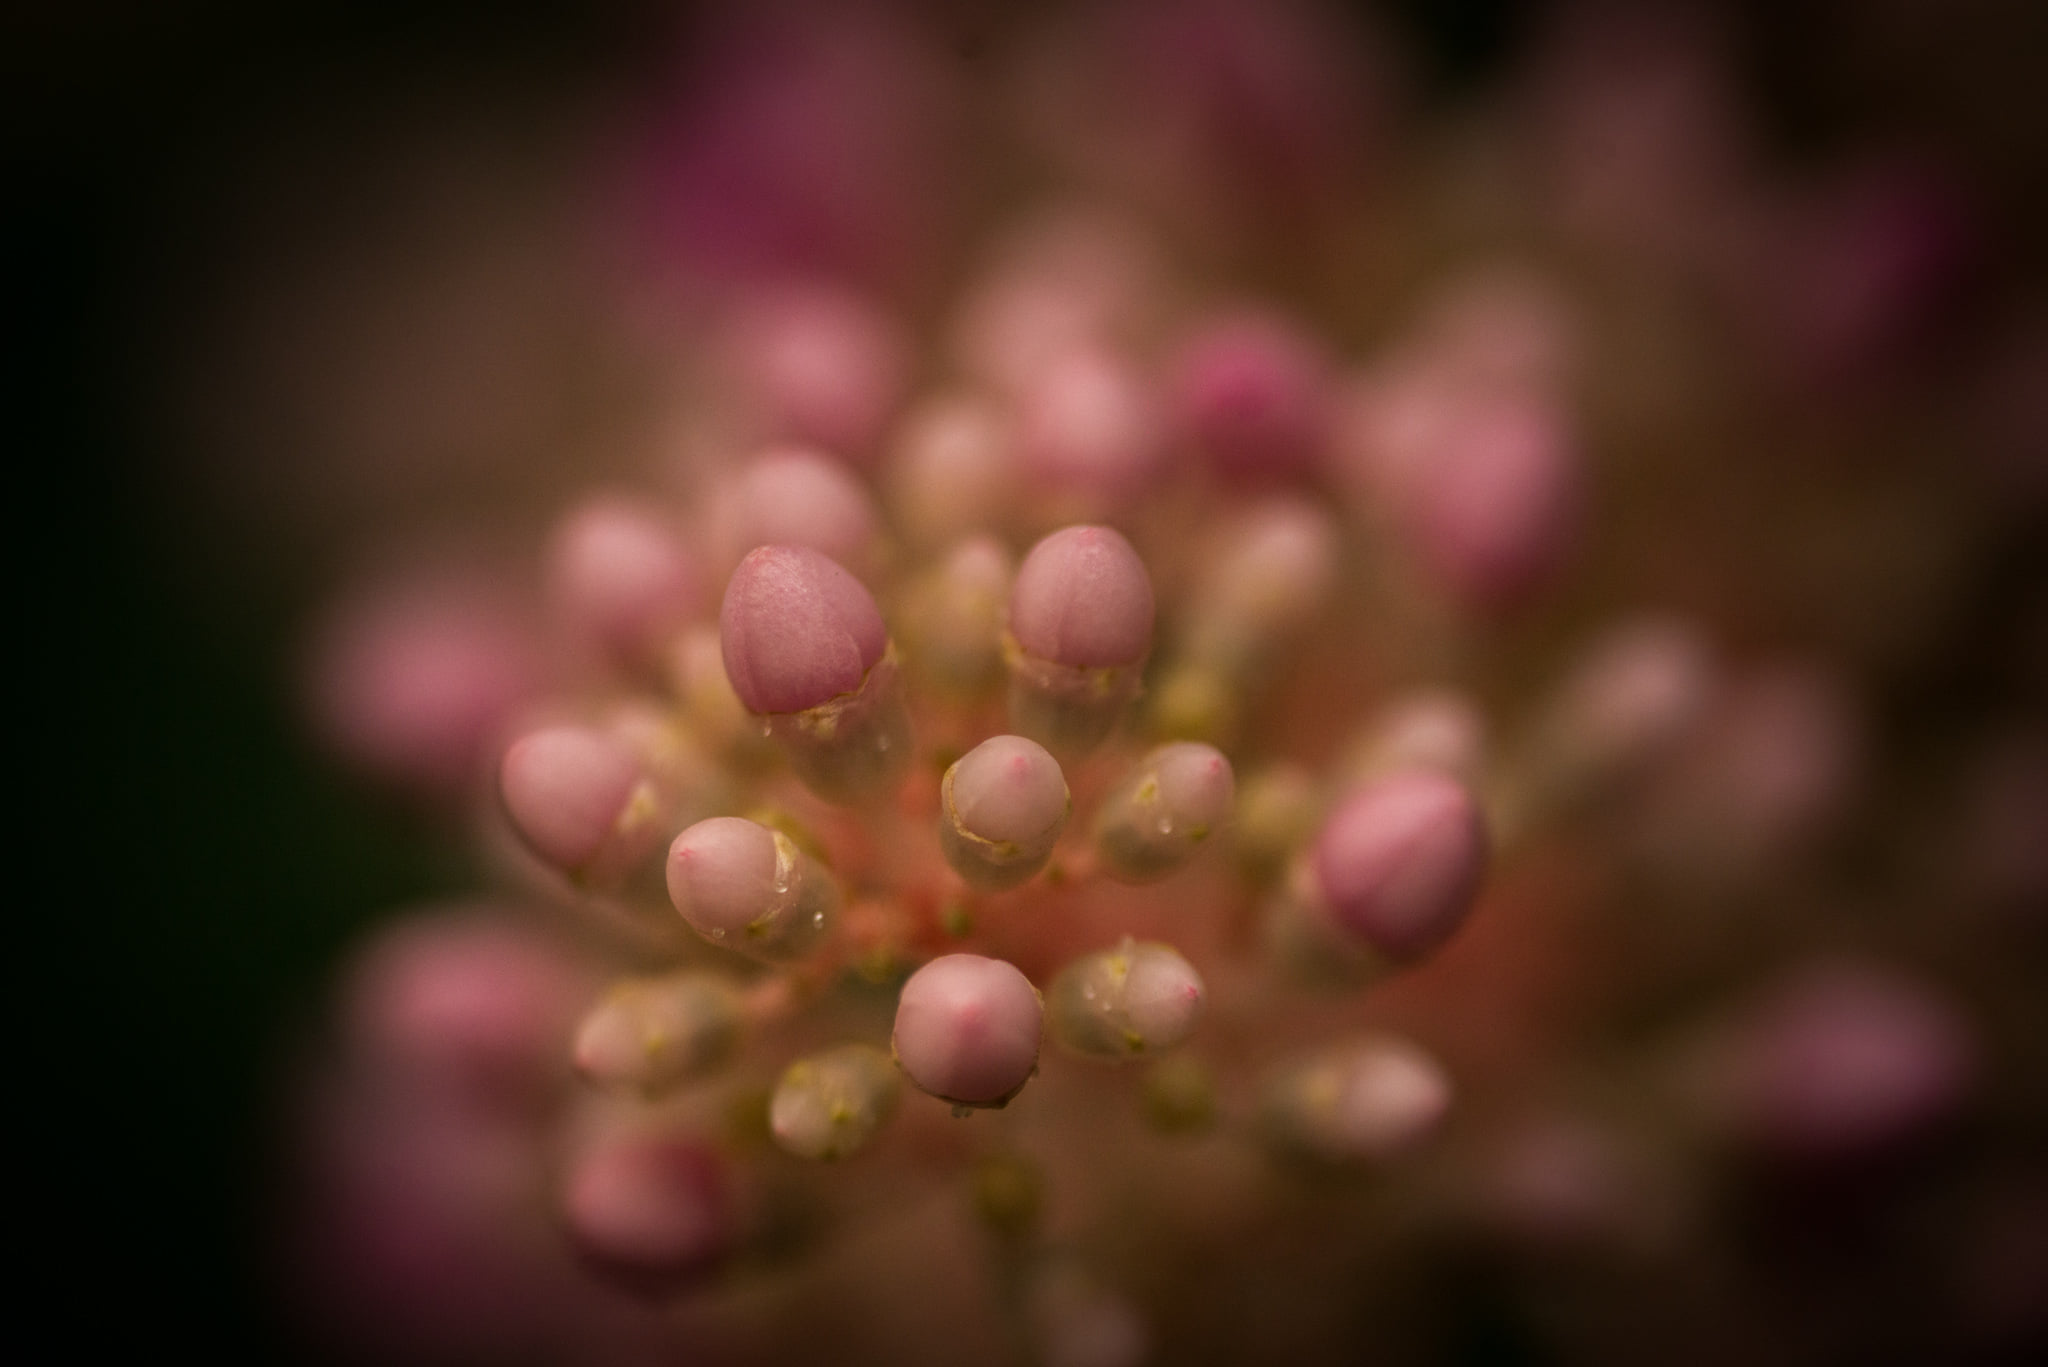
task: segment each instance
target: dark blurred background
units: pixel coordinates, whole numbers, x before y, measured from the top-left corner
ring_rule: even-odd
[[[330,771],[305,741],[291,688],[306,606],[329,570],[314,553],[251,559],[245,534],[194,492],[166,393],[189,353],[188,323],[262,240],[262,223],[314,224],[366,182],[393,132],[458,110],[530,111],[536,126],[630,81],[679,27],[673,6],[255,6],[177,4],[28,5],[5,22],[6,139],[15,430],[17,597],[29,628],[9,656],[30,687],[15,725],[28,736],[16,862],[34,872],[14,914],[30,935],[13,957],[26,984],[13,1114],[31,1139],[15,1170],[19,1202],[40,1214],[18,1240],[37,1270],[16,1360],[88,1360],[97,1341],[201,1346],[215,1357],[299,1358],[261,1264],[277,1076],[316,1012],[326,972],[349,940],[386,909],[460,886],[436,833]],[[1745,66],[1770,131],[1794,155],[1876,129],[1932,139],[1984,196],[2004,248],[2034,283],[2048,220],[2038,74],[2048,56],[2040,4],[1750,4],[1744,8]],[[1393,16],[1424,58],[1432,98],[1450,103],[1483,86],[1534,20],[1530,7],[1487,0],[1403,1]]]

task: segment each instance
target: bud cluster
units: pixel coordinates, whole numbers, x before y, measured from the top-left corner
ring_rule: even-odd
[[[967,1358],[997,1340],[1050,1363],[1198,1359],[1226,1310],[1202,1306],[1199,1250],[1274,1249],[1240,1343],[1263,1343],[1304,1314],[1336,1343],[1334,1266],[1386,1268],[1445,1229],[1521,1256],[1566,1245],[1593,1259],[1734,1239],[1698,1214],[1718,1175],[1875,1163],[1943,1131],[1985,1075],[1974,1022],[1903,968],[1916,931],[1848,935],[1818,907],[1870,882],[1828,881],[1875,771],[1864,667],[1894,646],[1866,609],[1833,634],[1757,630],[1771,575],[1742,566],[1685,445],[1708,446],[1722,378],[1662,373],[1703,342],[1650,298],[1736,267],[1683,233],[1651,188],[1588,183],[1569,212],[1460,264],[1378,229],[1383,195],[1447,216],[1464,201],[1404,180],[1366,188],[1350,71],[1297,8],[1203,0],[1059,25],[1019,76],[1024,131],[1064,197],[1008,220],[944,291],[886,284],[918,242],[862,177],[909,186],[875,150],[942,125],[960,93],[920,84],[903,33],[833,18],[843,51],[797,33],[735,52],[735,107],[703,122],[663,190],[685,207],[684,285],[687,408],[638,484],[588,487],[531,542],[546,625],[519,639],[528,679],[481,724],[457,700],[404,717],[440,794],[466,737],[489,777],[477,817],[482,867],[516,911],[401,930],[349,980],[338,1111],[322,1169],[379,1198],[340,1224],[336,1260],[358,1297],[393,1296],[399,1244],[453,1248],[439,1341],[493,1356],[462,1316],[530,1324],[541,1357],[587,1333],[623,1360],[681,1345],[751,1361],[800,1355],[805,1312],[915,1316],[927,1275]],[[1902,299],[1847,340],[1815,326],[1736,394],[1841,426],[1857,412],[1832,384],[1921,315]],[[509,645],[460,604],[436,649],[480,656],[453,669],[406,631],[349,638],[364,679],[428,668],[465,689]],[[2021,902],[2048,885],[2023,831],[2048,831],[2037,744],[2032,769],[1985,779],[2011,840],[1976,862]],[[1582,56],[1633,136],[1669,138],[1671,196],[1735,196],[1682,130],[1636,131],[1646,95],[1596,42]],[[403,777],[407,749],[376,729],[390,687],[353,701],[372,762]],[[1537,143],[1550,174],[1599,181],[1592,151]],[[1540,80],[1528,102],[1552,135],[1584,112]],[[764,272],[717,255],[740,242],[789,250]],[[1580,232],[1615,279],[1545,243]],[[1088,112],[1113,96],[1161,107],[1123,121]],[[1840,575],[1789,583],[1829,612]],[[605,1296],[618,1286],[665,1309],[639,1320]],[[800,156],[749,119],[806,133]],[[1371,241],[1406,283],[1372,282]]]

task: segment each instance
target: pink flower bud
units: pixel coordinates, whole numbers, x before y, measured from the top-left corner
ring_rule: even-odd
[[[1228,759],[1214,747],[1198,742],[1175,742],[1157,748],[1141,759],[1102,802],[1095,821],[1094,840],[1106,874],[1121,881],[1144,883],[1162,878],[1185,865],[1231,817],[1235,800],[1234,771]]]
[[[653,509],[623,498],[607,496],[591,500],[570,516],[557,531],[549,551],[549,590],[557,616],[573,634],[593,643],[617,659],[643,663],[701,608],[705,589],[698,565],[664,518]]]
[[[1489,611],[1515,605],[1546,583],[1562,565],[1577,535],[1581,499],[1579,459],[1561,415],[1551,403],[1535,396],[1502,394],[1489,397],[1472,396],[1441,435],[1429,459],[1413,472],[1402,521],[1423,566],[1456,600]]]
[[[727,585],[721,612],[721,645],[726,672],[742,703],[755,713],[798,713],[859,690],[868,671],[882,659],[888,640],[874,597],[851,574],[819,552],[801,546],[769,545],[749,552]]]
[[[447,574],[359,591],[334,612],[313,647],[309,690],[319,734],[343,760],[376,778],[437,798],[462,792],[483,773],[501,729],[541,682],[542,669],[535,641],[511,596],[483,578]]]
[[[530,732],[507,749],[500,769],[500,794],[515,830],[534,853],[553,867],[572,874],[590,867],[617,837],[629,834],[626,827],[645,825],[640,812],[651,818],[658,803],[637,759],[623,743],[599,731],[580,726],[561,726]]]
[[[1415,770],[1388,777],[1349,796],[1324,823],[1311,855],[1314,886],[1331,921],[1397,962],[1417,959],[1443,943],[1459,928],[1471,907],[1485,867],[1486,838],[1477,804],[1465,786],[1442,773]]]
[[[1383,1162],[1408,1152],[1437,1132],[1453,1099],[1450,1080],[1435,1060],[1412,1044],[1390,1037],[1376,1037],[1339,1046],[1280,1075],[1268,1089],[1263,1113],[1269,1136],[1284,1149],[1327,1162]]]
[[[709,1147],[694,1139],[619,1134],[598,1140],[571,1162],[561,1200],[561,1217],[578,1251],[598,1269],[651,1292],[679,1290],[704,1277],[735,1244],[738,1233],[733,1199],[724,1165]]]
[[[1018,450],[1023,470],[1052,490],[1052,507],[1100,516],[1124,504],[1151,486],[1165,453],[1164,424],[1152,394],[1131,367],[1108,352],[1089,349],[1064,354],[1035,375],[1019,402]]]
[[[951,350],[956,366],[976,380],[1006,394],[1021,394],[1056,359],[1084,348],[1134,344],[1161,305],[1163,268],[1157,248],[1141,225],[1124,215],[1095,206],[1065,205],[1041,213],[1016,230],[998,248],[987,277],[968,295],[953,330]]]
[[[1055,1037],[1069,1050],[1112,1062],[1132,1062],[1176,1047],[1192,1033],[1202,1013],[1206,993],[1201,977],[1179,953],[1164,944],[1134,942],[1127,938],[1118,948],[1084,956],[1061,971],[1050,989],[1049,1022]]]
[[[733,326],[729,360],[733,375],[774,437],[817,443],[852,460],[870,459],[884,426],[901,397],[909,362],[908,343],[899,326],[874,304],[849,291],[818,285],[777,287],[750,301]]]
[[[1020,567],[1010,598],[1009,628],[1019,645],[1034,658],[1073,668],[1119,668],[1141,664],[1150,650],[1154,617],[1154,600],[1150,578],[1141,559],[1121,533],[1104,526],[1069,526],[1047,536],[1035,545]]]
[[[947,770],[941,785],[940,839],[948,863],[970,884],[990,891],[1018,886],[1043,868],[1064,828],[1070,808],[1068,788],[1056,759],[1037,743],[1018,736],[997,736],[979,745]]]
[[[1942,999],[1882,969],[1846,963],[1817,966],[1786,982],[1729,1035],[1709,1084],[1727,1122],[1741,1137],[1780,1156],[1798,1159],[1842,1158],[1877,1151],[1921,1135],[1957,1110],[1969,1090],[1977,1061],[1968,1026]]]
[[[1002,1106],[1035,1072],[1043,1024],[1043,1006],[1038,992],[1018,969],[1005,961],[957,953],[935,959],[914,973],[901,989],[892,1043],[898,1062],[914,1084],[931,1095],[962,1105]]]
[[[668,854],[667,883],[670,899],[687,924],[711,942],[759,958],[774,960],[801,957],[822,938],[838,908],[839,894],[829,874],[785,834],[740,817],[717,817],[696,823],[677,836]]]
[[[1172,363],[1171,398],[1177,427],[1194,450],[1224,479],[1240,483],[1290,480],[1307,474],[1320,462],[1327,438],[1329,366],[1311,339],[1278,316],[1249,310],[1212,320],[1192,337]]]
[[[584,966],[552,940],[509,918],[459,915],[408,922],[380,936],[360,958],[345,988],[343,1007],[350,1051],[384,1079],[481,1099],[529,1094],[562,1076],[561,1039],[591,987]]]
[[[716,496],[713,517],[725,564],[732,564],[757,546],[780,545],[807,547],[843,564],[866,570],[874,556],[879,521],[871,496],[860,480],[841,462],[815,449],[780,445],[763,451],[747,460]]]
[[[660,978],[629,979],[615,984],[585,1017],[575,1036],[575,1065],[585,1077],[601,1084],[632,1087],[649,1094],[656,1094],[715,1067],[731,1053],[740,1033],[741,1009],[737,991],[721,977],[705,972],[684,972]]]

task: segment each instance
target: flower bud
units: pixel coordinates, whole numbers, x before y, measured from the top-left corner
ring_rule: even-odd
[[[487,1101],[519,1100],[548,1092],[563,1076],[560,1041],[590,989],[585,966],[554,941],[512,917],[460,913],[409,922],[382,933],[360,957],[344,984],[343,1007],[347,1046],[356,1060],[381,1079],[422,1095]]]
[[[1018,481],[1009,420],[988,401],[968,395],[948,395],[931,400],[909,413],[893,443],[889,482],[890,506],[898,524],[913,542],[938,546],[985,528],[1000,526],[1014,515]]]
[[[718,1067],[731,1055],[741,1030],[741,1007],[737,991],[724,979],[706,972],[683,972],[662,977],[626,979],[614,985],[584,1018],[575,1038],[575,1065],[586,1078],[604,1085],[634,1088],[655,1095]]]
[[[1205,989],[1200,976],[1177,951],[1160,943],[1136,943],[1127,937],[1119,947],[1084,956],[1061,971],[1050,988],[1048,1014],[1050,1029],[1062,1045],[1078,1053],[1114,1062],[1131,1062],[1171,1049],[1185,1040],[1200,1019]]]
[[[853,460],[869,458],[886,421],[901,398],[908,366],[908,342],[893,319],[856,293],[831,287],[808,285],[763,291],[735,321],[726,360],[733,381],[759,413],[766,430],[782,438],[816,442]]]
[[[992,538],[978,535],[956,544],[938,565],[912,586],[900,625],[910,666],[924,683],[958,701],[978,700],[992,691],[1003,680],[1003,621],[1011,586],[1012,566],[1006,550]]]
[[[1329,514],[1316,504],[1297,498],[1273,498],[1259,504],[1232,527],[1197,583],[1183,626],[1187,653],[1238,678],[1260,666],[1271,651],[1316,618],[1334,585],[1338,566],[1338,532]]]
[[[523,842],[544,862],[573,877],[606,881],[658,844],[663,809],[656,787],[626,743],[602,732],[576,725],[546,728],[523,736],[507,750],[500,768],[500,791],[506,813]]]
[[[1002,1107],[1017,1093],[1035,1072],[1043,1026],[1043,1006],[1038,992],[1018,969],[1005,961],[957,953],[930,961],[910,977],[900,993],[892,1042],[896,1060],[913,1083],[927,1093],[960,1106]]]
[[[1379,953],[1400,963],[1417,959],[1438,947],[1458,929],[1473,904],[1486,861],[1486,838],[1479,810],[1469,790],[1448,776],[1423,770],[1410,770],[1384,779],[1351,795],[1326,820],[1310,855],[1311,886],[1330,922]]]
[[[700,822],[683,831],[670,846],[666,879],[670,898],[685,921],[708,941],[758,959],[783,962],[804,956],[824,938],[839,907],[839,892],[831,876],[787,835],[743,818],[719,817]]]
[[[1351,783],[1364,783],[1411,768],[1437,770],[1468,784],[1476,784],[1483,773],[1486,750],[1486,722],[1469,698],[1451,691],[1427,690],[1410,694],[1381,709],[1346,747],[1337,767],[1339,779]]]
[[[1519,605],[1554,576],[1573,547],[1580,517],[1581,473],[1572,434],[1554,404],[1540,396],[1499,394],[1469,396],[1409,486],[1403,524],[1416,556],[1427,573],[1459,603],[1491,612]]]
[[[616,1134],[596,1141],[571,1161],[563,1191],[561,1214],[568,1233],[581,1255],[598,1270],[649,1292],[675,1291],[702,1279],[736,1243],[738,1231],[727,1171],[712,1149],[691,1138]]]
[[[1035,742],[1017,736],[998,736],[982,743],[947,770],[941,785],[940,843],[948,863],[972,886],[991,891],[1017,887],[1043,868],[1065,826],[1071,803],[1066,783],[1056,760]]]
[[[567,518],[555,534],[548,556],[549,595],[558,619],[576,636],[593,644],[612,658],[630,664],[645,663],[702,608],[705,588],[701,569],[659,510],[616,495],[592,498]]]
[[[899,1077],[886,1054],[871,1045],[855,1044],[836,1048],[792,1063],[782,1076],[770,1102],[770,1127],[776,1143],[786,1151],[803,1158],[830,1160],[846,1157],[864,1147],[894,1112],[900,1093]]]
[[[1141,668],[1150,650],[1154,616],[1153,588],[1142,561],[1121,534],[1104,526],[1072,526],[1050,534],[1034,546],[1017,573],[1009,604],[1010,713],[1013,727],[1062,755],[1083,755],[1105,738],[1139,688]]]
[[[809,548],[777,545],[757,548],[745,557],[728,585],[721,614],[721,645],[726,671],[738,697],[751,712],[768,716],[770,729],[806,785],[828,801],[851,805],[894,789],[910,758],[909,723],[881,615],[870,592],[836,563]]]
[[[330,613],[312,652],[308,690],[321,740],[354,769],[419,796],[444,799],[466,793],[502,739],[501,728],[540,688],[544,674],[538,645],[514,598],[500,585],[478,575],[447,572],[358,590]]]
[[[1280,317],[1253,309],[1213,319],[1192,337],[1172,363],[1171,398],[1178,430],[1198,455],[1225,480],[1240,484],[1289,480],[1309,473],[1323,456],[1329,418],[1328,365],[1312,340]]]
[[[870,569],[876,553],[879,520],[867,487],[840,461],[820,451],[802,446],[777,446],[756,454],[722,487],[714,501],[713,519],[724,554],[722,564],[730,565],[757,547],[772,545],[801,546],[861,572]]]
[[[1975,1078],[1976,1049],[1966,1022],[1940,996],[1886,970],[1857,963],[1831,963],[1810,967],[1784,983],[1724,1035],[1705,1082],[1725,1126],[1744,1141],[1777,1157],[1799,1160],[1843,1159],[1875,1153],[1922,1136],[1958,1111]]]
[[[1151,486],[1165,452],[1164,425],[1151,393],[1134,369],[1109,350],[1085,346],[1060,355],[1032,377],[1019,400],[1018,450],[1023,472],[1049,491],[1050,507],[1062,515],[1100,517],[1126,504]]]
[[[1017,395],[1059,357],[1085,347],[1135,343],[1145,333],[1162,306],[1164,265],[1157,246],[1136,218],[1094,205],[1060,205],[1032,216],[999,247],[984,277],[965,299],[952,331],[950,357],[957,369],[1001,393]]]
[[[1408,1042],[1393,1037],[1372,1037],[1336,1047],[1281,1073],[1266,1090],[1262,1117],[1268,1138],[1283,1150],[1329,1163],[1384,1162],[1412,1150],[1439,1129],[1452,1099],[1451,1081],[1433,1058]]]
[[[1568,800],[1637,777],[1667,754],[1703,717],[1712,698],[1713,663],[1702,640],[1683,621],[1645,618],[1625,623],[1603,636],[1578,662],[1547,707],[1534,741],[1531,782]]]
[[[1196,742],[1173,742],[1150,751],[1103,800],[1094,825],[1094,843],[1106,874],[1120,881],[1138,883],[1157,881],[1184,866],[1231,816],[1235,798],[1234,773],[1228,759],[1212,746]]]
[[[1857,704],[1831,669],[1810,662],[1784,661],[1755,666],[1728,680],[1712,700],[1709,711],[1658,776],[1647,805],[1648,837],[1655,854],[1687,866],[1704,880],[1740,881],[1827,834],[1857,795],[1863,745]]]

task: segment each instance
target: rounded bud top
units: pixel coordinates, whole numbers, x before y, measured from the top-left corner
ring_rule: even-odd
[[[1564,682],[1548,709],[1540,742],[1544,760],[1569,779],[1606,779],[1641,769],[1670,752],[1708,710],[1716,681],[1714,661],[1699,633],[1682,620],[1648,617],[1624,622],[1595,643]]]
[[[1396,960],[1418,958],[1447,940],[1459,928],[1476,895],[1486,858],[1486,838],[1478,806],[1469,791],[1454,779],[1437,771],[1415,770],[1391,776],[1353,794],[1326,820],[1312,851],[1312,869],[1327,911],[1336,924]]]
[[[1272,1137],[1286,1147],[1329,1162],[1384,1161],[1411,1150],[1438,1130],[1452,1103],[1452,1084],[1439,1062],[1407,1041],[1389,1037],[1372,1037],[1340,1045],[1283,1074],[1267,1092],[1266,1119]]]
[[[980,839],[998,843],[1035,843],[1064,821],[1069,795],[1057,761],[1037,743],[1019,736],[1003,735],[984,741],[951,768],[951,815],[964,832]]]
[[[741,1015],[737,991],[723,979],[707,973],[688,971],[660,978],[629,979],[616,984],[584,1018],[577,1031],[573,1051],[576,1068],[586,1078],[603,1085],[631,1086],[653,1094],[713,1068],[730,1054],[740,1035]]]
[[[1342,777],[1364,782],[1393,772],[1421,768],[1438,770],[1468,783],[1476,783],[1484,770],[1487,744],[1485,718],[1468,696],[1450,690],[1422,690],[1396,699],[1380,710],[1347,746],[1337,769]]]
[[[579,870],[596,858],[615,829],[642,777],[641,767],[625,745],[599,731],[579,726],[558,726],[529,733],[510,745],[500,766],[500,790],[505,809],[519,835],[534,852],[551,865],[564,870]]]
[[[728,583],[721,612],[721,648],[727,675],[742,703],[755,714],[803,711],[859,689],[868,670],[884,657],[887,632],[872,594],[844,568],[813,549],[775,544],[754,549],[743,560]]]
[[[666,878],[669,897],[684,921],[707,940],[757,959],[782,962],[803,956],[823,937],[840,904],[837,886],[823,868],[785,835],[745,818],[719,817],[698,822],[678,835],[669,849]]]
[[[773,830],[752,821],[736,817],[717,817],[696,823],[678,836],[670,849],[666,880],[672,901],[688,923],[705,935],[738,933],[775,903],[778,854]]]
[[[1173,400],[1179,426],[1200,452],[1226,478],[1239,481],[1285,479],[1310,471],[1323,454],[1328,416],[1328,367],[1313,341],[1282,318],[1256,309],[1217,318],[1192,337],[1174,363]]]
[[[986,740],[948,769],[942,782],[941,849],[949,863],[970,885],[996,892],[1023,883],[1044,866],[1065,826],[1071,800],[1059,763],[1043,747],[1023,737],[1006,735]]]
[[[1217,748],[1201,742],[1173,742],[1150,751],[1123,777],[1098,808],[1094,832],[1095,846],[1107,875],[1120,881],[1143,883],[1162,878],[1185,865],[1232,815],[1235,804],[1235,776],[1229,760]]]
[[[1432,575],[1459,600],[1480,609],[1515,606],[1551,579],[1571,551],[1580,519],[1583,481],[1579,455],[1561,412],[1541,397],[1498,395],[1472,403],[1456,416],[1428,464],[1418,473],[1408,511],[1409,531],[1419,557]]]
[[[1789,1157],[1831,1158],[1872,1151],[1920,1136],[1955,1113],[1968,1095],[1977,1063],[1975,1044],[1966,1020],[1941,995],[1885,968],[1847,960],[1810,965],[1785,982],[1730,1033],[1715,1085],[1727,1122],[1751,1142]]]
[[[516,596],[495,578],[461,570],[444,570],[360,588],[328,613],[308,662],[308,699],[321,740],[356,770],[422,796],[444,799],[464,794],[503,737],[500,729],[541,689],[547,675],[542,652]]]
[[[1062,970],[1051,988],[1051,1017],[1055,1035],[1068,1049],[1112,1062],[1127,1062],[1168,1050],[1185,1041],[1198,1022],[1205,1000],[1204,980],[1182,955],[1165,944],[1126,941],[1116,948],[1087,955]]]
[[[909,343],[898,323],[873,302],[851,291],[815,284],[761,290],[735,320],[729,345],[731,378],[761,410],[761,419],[776,434],[822,443],[856,458],[868,454],[902,395],[909,366]]]
[[[843,462],[815,448],[781,444],[750,457],[723,488],[714,511],[728,564],[754,547],[773,544],[808,547],[841,563],[867,569],[878,533],[879,517],[867,488]]]
[[[558,529],[549,552],[549,590],[558,616],[573,630],[621,656],[641,657],[696,613],[705,593],[698,565],[677,534],[655,509],[622,497],[607,495],[593,498],[571,515]]]
[[[888,482],[896,524],[914,541],[936,545],[979,528],[997,524],[1014,509],[1018,490],[1010,419],[988,399],[964,394],[946,394],[927,401],[907,415],[892,443]]]
[[[1083,346],[1050,360],[1029,382],[1019,404],[1018,449],[1020,461],[1029,474],[1089,506],[1117,506],[1148,490],[1165,450],[1163,422],[1148,387],[1130,364],[1107,350]]]
[[[1267,639],[1296,630],[1315,617],[1335,585],[1341,557],[1339,531],[1329,511],[1306,499],[1275,497],[1258,504],[1226,532],[1196,587],[1189,626],[1192,637],[1244,635]]]
[[[387,1082],[416,1086],[437,1096],[525,1097],[553,1086],[560,1073],[560,1040],[590,990],[585,966],[553,940],[515,920],[492,913],[457,913],[405,922],[381,934],[361,956],[346,980],[343,1007],[346,1043],[352,1056]]]
[[[693,1140],[622,1135],[596,1144],[571,1164],[562,1198],[562,1218],[578,1250],[594,1264],[636,1283],[664,1284],[689,1281],[707,1271],[735,1242],[737,1231],[724,1167],[709,1147]]]
[[[1060,529],[1038,542],[1023,561],[1012,590],[1009,619],[1011,633],[1026,652],[1040,659],[1075,668],[1126,667],[1141,663],[1150,651],[1155,607],[1150,577],[1141,559],[1122,534],[1106,526],[1081,525]]]
[[[852,1044],[825,1051],[792,1063],[782,1076],[770,1101],[770,1130],[779,1147],[799,1157],[824,1160],[844,1158],[864,1147],[895,1111],[901,1082],[887,1055],[871,1045]]]
[[[1022,972],[1007,962],[964,953],[935,958],[910,977],[900,993],[893,1038],[897,1060],[913,1083],[929,1094],[961,1104],[1000,1105],[1025,1084],[1036,1066],[1044,1020],[1040,996]]]

